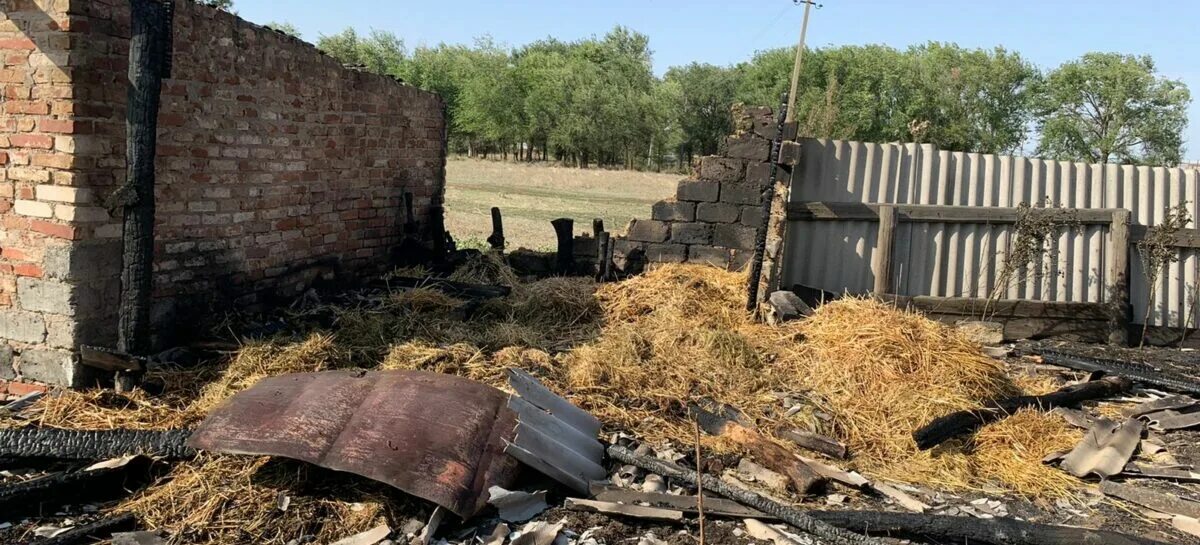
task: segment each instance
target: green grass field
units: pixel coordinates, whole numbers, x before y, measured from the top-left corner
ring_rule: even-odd
[[[575,219],[575,233],[590,232],[593,218],[603,218],[607,231],[622,232],[631,218],[649,217],[652,203],[673,195],[681,175],[609,170],[568,168],[548,165],[451,158],[448,163],[446,195],[447,227],[461,246],[480,246],[491,232],[490,208],[497,205],[502,211],[508,248],[552,249],[555,245],[555,236],[550,221],[562,217]]]

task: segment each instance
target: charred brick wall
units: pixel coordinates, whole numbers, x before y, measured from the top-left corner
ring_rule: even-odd
[[[757,230],[761,224],[763,192],[769,184],[771,143],[777,129],[769,108],[740,108],[734,114],[737,131],[726,139],[719,155],[703,157],[694,176],[679,182],[675,197],[654,204],[649,219],[636,219],[631,222],[625,235],[616,242],[617,263],[627,269],[636,269],[642,264],[671,263],[699,263],[740,270],[752,257]]]
[[[310,281],[316,274],[352,277],[384,269],[402,234],[404,191],[414,193],[417,221],[424,223],[433,207],[441,205],[445,167],[444,106],[440,98],[389,78],[347,69],[309,44],[187,0],[176,1],[172,74],[164,83],[158,133],[155,283],[158,331],[213,308],[212,302],[254,305]],[[78,382],[73,350],[80,344],[112,345],[119,288],[120,223],[102,203],[124,181],[129,0],[0,0],[0,58],[4,101],[0,137],[0,222],[0,376],[63,383]]]

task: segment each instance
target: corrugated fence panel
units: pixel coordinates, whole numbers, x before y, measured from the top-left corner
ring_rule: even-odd
[[[1151,226],[1163,220],[1166,208],[1185,202],[1193,219],[1200,210],[1200,174],[1196,170],[1063,162],[1032,158],[941,151],[928,144],[880,144],[807,138],[803,143],[802,164],[793,175],[790,199],[794,202],[814,201],[1014,207],[1023,204],[1072,208],[1128,208],[1134,225]],[[1004,263],[1015,241],[1013,226],[957,223],[902,223],[896,227],[892,284],[898,294],[915,295],[989,297],[995,289],[1005,297],[1052,301],[1103,302],[1106,298],[1107,227],[1098,225],[1069,226],[1050,240],[1043,261],[1032,263],[1005,278]],[[877,238],[878,223],[863,221],[794,221],[789,224],[785,284],[801,284],[835,292],[867,293],[875,283],[871,265]],[[1178,261],[1165,267],[1151,295],[1140,255],[1131,247],[1131,298],[1135,323],[1141,323],[1148,307],[1150,325],[1195,327],[1200,299],[1200,249],[1181,249]]]

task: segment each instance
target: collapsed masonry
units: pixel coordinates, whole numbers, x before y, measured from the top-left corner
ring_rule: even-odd
[[[757,232],[763,222],[763,195],[770,182],[770,159],[772,142],[776,135],[777,124],[769,107],[735,107],[734,112],[735,134],[726,138],[720,155],[702,157],[696,177],[679,182],[675,197],[654,204],[650,219],[636,219],[631,222],[625,236],[617,240],[616,249],[618,264],[627,270],[654,263],[698,263],[739,270],[748,264],[753,256]],[[776,173],[781,181],[791,176],[785,168]],[[784,151],[794,151],[793,146],[786,146]],[[767,248],[778,247],[774,240]]]
[[[438,97],[385,77],[347,69],[309,44],[192,1],[175,2],[173,73],[163,84],[156,166],[155,320],[161,335],[169,338],[172,324],[195,324],[223,304],[243,308],[293,296],[321,278],[360,276],[385,269],[407,232],[423,232],[431,213],[442,205],[445,158],[444,104]],[[120,218],[111,217],[103,202],[124,181],[129,20],[129,0],[29,0],[0,2],[1,97],[0,124],[0,377],[77,385],[83,379],[75,351],[80,344],[113,346],[120,285]],[[403,194],[412,193],[415,224],[407,225]]]

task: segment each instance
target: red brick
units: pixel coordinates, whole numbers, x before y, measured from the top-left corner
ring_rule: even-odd
[[[75,240],[77,236],[77,231],[75,227],[41,220],[30,220],[29,230],[50,236],[70,240]]]
[[[29,260],[27,254],[23,251],[16,248],[7,247],[0,249],[0,258],[21,261]]]
[[[19,148],[52,149],[54,142],[53,137],[48,135],[15,134],[9,137],[12,146]]]
[[[0,390],[12,396],[23,396],[32,393],[43,393],[49,391],[49,387],[45,385],[27,383],[21,382],[0,380]]]
[[[38,123],[38,130],[42,132],[62,134],[81,134],[86,133],[87,123],[78,123],[73,120],[42,119]]]
[[[7,114],[47,115],[51,112],[49,103],[42,101],[9,101],[3,105]]]
[[[0,49],[27,50],[36,50],[37,48],[36,44],[30,38],[14,38],[10,39],[0,39]]]
[[[21,263],[13,266],[14,273],[18,276],[42,278],[43,272],[39,265],[30,263]]]

